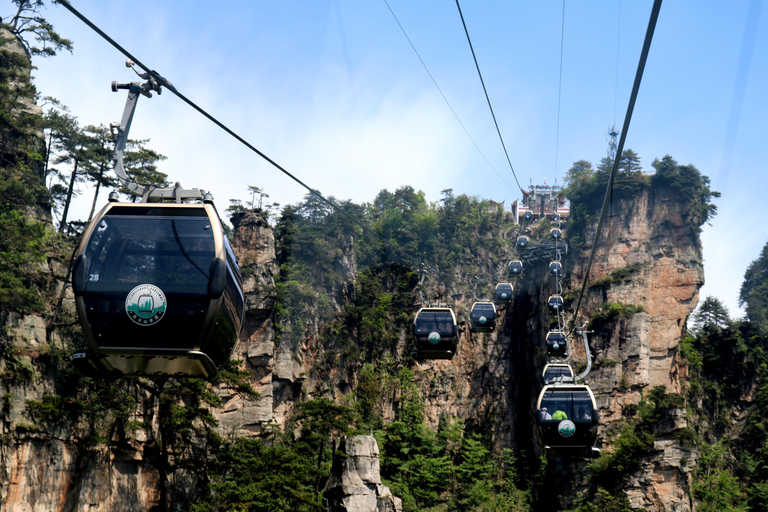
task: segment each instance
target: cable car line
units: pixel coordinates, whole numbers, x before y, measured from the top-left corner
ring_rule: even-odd
[[[465,21],[460,7],[459,0],[456,0],[456,4],[458,9],[467,39],[476,67],[487,101],[500,140],[510,168],[517,184],[519,189],[524,193],[522,186],[520,184],[513,167],[505,144],[494,112],[491,103],[480,69],[473,47]]]
[[[408,42],[435,86],[458,122],[480,154],[494,172],[508,187],[513,188],[504,178],[491,163],[480,148],[463,123],[438,84],[422,58],[391,7],[387,0],[384,1],[403,34]]]
[[[593,263],[612,191],[614,181],[621,159],[626,138],[638,93],[659,13],[663,0],[655,0],[652,9],[638,65],[628,106],[620,136],[619,142],[608,182],[592,248],[585,271],[583,282],[570,328],[569,333],[574,331],[576,319],[586,289],[590,271]]]
[[[556,134],[555,161],[555,184],[557,184],[558,159],[559,147],[559,132],[560,124],[561,102],[563,59],[564,34],[565,14],[565,0],[563,0],[562,5],[561,39],[560,52],[559,80],[558,93],[557,123]]]
[[[615,123],[617,104],[618,80],[618,74],[620,58],[620,44],[621,24],[621,20],[622,0],[619,0],[618,12],[617,31],[617,48],[616,57],[615,74],[614,97],[613,124],[615,127]]]

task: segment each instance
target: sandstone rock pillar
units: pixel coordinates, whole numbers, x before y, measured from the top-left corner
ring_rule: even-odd
[[[331,473],[325,488],[325,499],[329,512],[400,512],[402,508],[401,499],[392,495],[388,487],[381,485],[379,451],[377,443],[373,436],[359,435],[342,439],[333,462]]]

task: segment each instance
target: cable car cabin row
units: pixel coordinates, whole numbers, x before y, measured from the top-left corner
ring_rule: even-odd
[[[238,337],[244,318],[242,280],[237,262],[213,204],[129,203],[108,203],[86,229],[73,265],[73,285],[79,317],[90,349],[75,355],[75,365],[85,373],[99,375],[199,377],[210,378],[230,356]]]
[[[454,313],[452,309],[447,307],[423,307],[417,312],[413,326],[413,333],[416,345],[416,357],[423,359],[452,359],[457,350],[458,340],[458,330]]]
[[[475,302],[472,306],[470,313],[471,329],[472,332],[493,332],[495,328],[496,310],[493,302],[484,302]]]
[[[518,260],[513,260],[509,262],[509,273],[512,275],[522,275],[523,271],[523,265],[522,261]]]
[[[552,357],[561,358],[566,357],[568,351],[566,334],[561,331],[550,331],[546,337],[546,346],[547,356]]]
[[[542,380],[545,385],[552,384],[556,382],[574,382],[574,374],[570,365],[565,363],[551,363],[546,365],[545,366],[542,375]]]
[[[592,390],[587,385],[569,384],[554,384],[544,386],[539,395],[536,407],[536,419],[538,435],[547,456],[577,456],[596,458],[600,456],[600,449],[595,447],[599,420],[598,410]]]
[[[513,298],[514,289],[512,283],[498,283],[495,288],[495,301],[500,304],[507,304],[511,302]]]

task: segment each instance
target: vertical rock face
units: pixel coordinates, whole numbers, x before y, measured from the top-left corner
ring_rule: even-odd
[[[618,356],[623,351],[637,352],[638,369],[634,372],[627,372],[633,383],[641,387],[663,386],[668,392],[680,393],[681,389],[680,372],[676,359],[679,344],[686,321],[698,302],[698,292],[704,282],[702,256],[698,241],[698,235],[690,224],[686,210],[680,198],[657,191],[644,192],[636,199],[616,202],[612,210],[617,213],[606,220],[596,256],[589,278],[589,283],[611,277],[610,285],[591,288],[584,310],[594,313],[603,303],[618,303],[642,306],[649,315],[635,324],[616,339],[602,347],[598,347],[597,356],[613,359],[600,353],[605,352]],[[574,289],[583,282],[588,254],[586,250],[576,255],[570,282]]]
[[[623,426],[625,406],[638,403],[646,391],[661,385],[670,393],[684,392],[687,370],[680,360],[678,346],[686,320],[696,304],[703,277],[698,238],[677,198],[648,192],[634,200],[617,202],[605,225],[590,282],[610,277],[610,282],[589,289],[583,310],[588,316],[608,303],[642,306],[646,312],[636,313],[590,341],[595,365],[587,380],[597,396],[602,418],[600,438],[606,452],[610,453],[609,438]],[[543,337],[550,317],[543,306],[548,294],[546,263],[526,270],[526,277],[515,282],[516,303],[500,308],[495,333],[471,334],[464,323],[458,352],[452,360],[409,362],[424,401],[427,420],[434,428],[442,418],[458,418],[467,428],[489,422],[497,447],[535,451],[531,403],[538,392],[538,375],[543,364]],[[39,383],[5,386],[6,402],[3,407],[0,477],[0,503],[15,510],[148,510],[160,501],[158,474],[147,461],[139,438],[129,447],[114,445],[83,457],[68,433],[44,434],[25,418],[25,400],[40,400],[52,387],[43,377]],[[232,243],[243,269],[247,311],[244,327],[233,355],[251,374],[250,382],[261,397],[251,402],[222,387],[223,407],[214,411],[222,436],[257,436],[273,426],[282,427],[295,402],[305,394],[319,393],[319,381],[328,380],[322,392],[332,398],[355,386],[354,370],[334,368],[331,378],[320,377],[314,365],[324,350],[317,335],[317,321],[308,318],[307,337],[296,346],[277,344],[272,317],[277,267],[274,234],[265,219],[255,212],[244,212],[233,217],[235,232]],[[687,491],[697,454],[676,442],[675,433],[688,425],[684,409],[669,411],[658,430],[654,452],[642,461],[641,470],[624,487],[633,507],[655,510],[691,510]],[[325,494],[332,511],[400,511],[400,503],[380,481],[377,442],[367,435],[345,439],[339,449],[346,457],[335,459]],[[4,314],[0,323],[21,348],[23,361],[30,364],[46,341],[43,318]],[[357,265],[351,238],[340,246],[335,268],[345,281],[332,297],[337,305],[354,300]],[[571,273],[567,286],[574,291],[581,285],[588,252],[569,255],[566,264]],[[471,299],[466,289],[457,287],[444,294],[453,296],[460,322],[466,322]],[[399,362],[408,358],[408,334],[404,331],[392,359]],[[178,486],[190,486],[188,495],[194,496],[193,477],[175,476]],[[575,344],[573,363],[584,362],[584,348]],[[394,419],[394,404],[383,405],[384,420]],[[577,461],[571,474],[584,474],[584,464]],[[573,496],[565,496],[563,502],[573,503]],[[134,501],[119,498],[127,493]]]
[[[377,442],[373,436],[358,435],[353,437],[345,437],[341,441],[333,461],[331,473],[325,488],[324,495],[329,512],[400,512],[402,508],[401,500],[391,494],[390,489],[381,483],[379,453]]]
[[[273,388],[276,363],[275,352],[275,333],[272,320],[273,296],[275,281],[274,277],[278,271],[275,252],[275,240],[272,230],[263,216],[253,211],[244,211],[233,216],[234,236],[232,240],[233,249],[238,257],[244,280],[243,284],[247,311],[244,324],[232,358],[243,361],[243,366],[251,372],[250,383],[261,397],[254,401],[245,400],[239,395],[227,389],[220,389],[225,404],[221,410],[214,412],[218,415],[220,433],[234,434],[246,437],[259,434],[264,426],[273,423],[274,396]]]
[[[698,302],[698,292],[704,281],[701,250],[697,233],[689,221],[684,200],[662,192],[649,191],[632,200],[617,201],[605,223],[589,279],[589,283],[599,283],[587,291],[581,314],[587,316],[594,313],[604,304],[618,303],[641,307],[645,310],[620,321],[609,331],[600,331],[590,342],[595,367],[587,379],[596,396],[601,414],[600,438],[609,454],[612,449],[608,441],[624,424],[623,412],[626,406],[638,403],[651,389],[661,386],[669,393],[682,394],[686,391],[687,368],[680,357],[679,346],[687,320]],[[650,510],[672,510],[687,511],[692,509],[688,493],[692,469],[698,456],[695,449],[682,447],[675,437],[675,432],[688,426],[685,409],[666,411],[657,431],[654,453],[642,460],[642,468],[626,485],[625,490],[632,506]],[[569,285],[576,292],[582,283],[589,253],[585,250],[576,254]],[[576,346],[575,361],[584,360],[584,348]],[[595,225],[587,232],[587,240],[594,236]]]

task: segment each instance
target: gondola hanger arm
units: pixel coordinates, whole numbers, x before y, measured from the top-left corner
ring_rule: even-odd
[[[150,202],[150,200],[173,200],[178,203],[192,199],[205,199],[200,189],[184,189],[178,182],[172,187],[157,187],[150,185],[142,185],[134,182],[126,173],[124,167],[124,153],[137,102],[140,95],[152,98],[152,90],[161,95],[163,84],[170,89],[174,89],[170,82],[155,72],[153,77],[150,73],[141,73],[134,67],[134,63],[130,59],[126,61],[126,67],[133,69],[139,77],[146,81],[142,82],[120,83],[113,81],[111,86],[114,93],[120,90],[128,90],[128,95],[120,124],[113,122],[110,126],[115,142],[115,148],[113,156],[113,166],[116,174],[121,183],[132,196],[141,197],[142,202]]]

